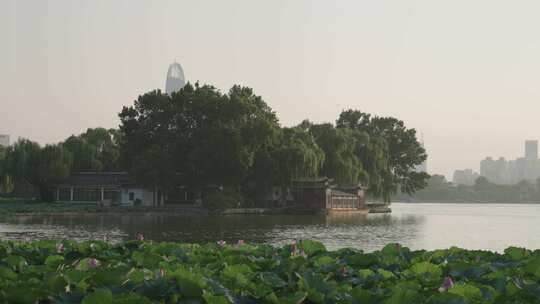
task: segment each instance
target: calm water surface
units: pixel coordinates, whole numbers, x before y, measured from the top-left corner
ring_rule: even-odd
[[[413,204],[393,203],[393,214],[376,214],[364,216],[342,214],[338,216],[321,216],[307,215],[285,216],[232,216],[216,217],[143,214],[109,215],[98,214],[51,216],[13,216],[0,218],[0,238],[25,240],[40,239],[101,239],[106,235],[112,241],[132,239],[136,232],[142,231],[147,239],[159,241],[173,241],[197,243],[213,242],[223,239],[229,242],[235,242],[239,239],[257,243],[281,244],[300,239],[313,239],[321,241],[329,248],[354,247],[370,251],[379,249],[387,243],[396,242],[415,249],[432,249],[456,246],[471,249],[486,249],[500,251],[512,245],[535,249],[540,248],[540,205],[504,204]]]

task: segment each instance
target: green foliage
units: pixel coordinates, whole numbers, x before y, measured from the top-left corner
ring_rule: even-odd
[[[505,203],[535,203],[540,202],[540,183],[531,183],[527,181],[523,181],[515,185],[500,185],[492,183],[484,177],[480,177],[476,180],[475,184],[470,186],[462,185],[455,185],[447,181],[445,177],[441,175],[432,175],[428,181],[427,187],[417,192],[411,196],[403,194],[399,194],[394,197],[395,200],[400,200],[405,201],[413,199],[415,200],[437,202],[482,202]]]
[[[232,208],[239,208],[241,198],[239,194],[232,191],[215,191],[204,196],[202,202],[202,206],[210,210],[220,210]]]
[[[13,178],[9,175],[8,174],[2,175],[0,173],[0,194],[7,194],[11,193],[14,189],[15,185],[14,184]]]
[[[367,174],[361,161],[357,154],[357,148],[363,138],[359,131],[353,129],[341,128],[336,128],[330,124],[310,125],[309,130],[313,135],[317,144],[321,147],[325,155],[324,164],[321,171],[321,175],[333,178],[339,183],[344,184],[355,184],[361,182],[367,183],[369,181],[365,178]]]
[[[424,187],[427,174],[414,172],[414,167],[426,159],[425,151],[417,141],[415,130],[406,128],[402,121],[389,117],[378,117],[352,110],[342,112],[336,124],[312,124],[307,120],[292,128],[281,127],[273,110],[248,87],[234,86],[226,93],[222,93],[213,86],[188,84],[178,92],[168,95],[156,90],[138,97],[133,106],[123,108],[119,115],[121,122],[120,129],[89,128],[85,133],[71,136],[59,144],[42,147],[28,140],[21,140],[6,149],[0,149],[0,192],[8,192],[29,184],[39,191],[41,199],[51,200],[50,187],[73,171],[107,171],[128,170],[136,182],[148,187],[157,187],[173,192],[180,187],[187,189],[198,198],[203,196],[204,189],[211,185],[233,189],[253,201],[270,192],[276,186],[286,190],[294,179],[329,177],[341,184],[364,184],[372,196],[389,201],[391,195],[399,189],[405,193],[412,193]],[[227,201],[218,205],[228,205]],[[219,204],[212,202],[213,208]]]
[[[457,248],[432,251],[412,251],[397,244],[390,244],[380,251],[365,253],[350,249],[329,252],[318,242],[306,240],[293,245],[274,247],[266,245],[199,245],[172,243],[151,243],[135,241],[114,245],[98,241],[75,242],[63,241],[63,250],[58,250],[58,242],[52,241],[22,242],[0,241],[0,303],[156,303],[267,303],[271,304],[346,303],[397,303],[464,304],[487,303],[537,303],[539,294],[540,252],[517,248],[508,248],[503,254],[486,251],[470,251]],[[439,288],[447,276],[453,276],[454,284],[446,289]]]
[[[370,138],[368,142],[363,144],[362,154],[366,154],[363,164],[367,166],[374,165],[371,169],[366,170],[370,173],[369,190],[372,195],[382,198],[386,201],[390,201],[390,197],[399,190],[404,193],[411,194],[425,187],[429,176],[425,173],[414,172],[415,166],[420,165],[427,157],[424,149],[416,138],[416,130],[406,128],[404,122],[392,117],[381,117],[375,116],[355,110],[348,110],[342,112],[336,124],[338,128],[358,130],[366,133]]]
[[[223,94],[213,86],[188,84],[180,91],[170,96],[159,91],[150,92],[139,97],[131,107],[125,107],[119,115],[121,120],[120,130],[121,134],[120,146],[123,163],[140,183],[150,186],[158,185],[173,188],[184,185],[200,193],[207,185],[217,185],[239,189],[253,200],[260,193],[266,193],[276,186],[287,188],[293,179],[327,176],[342,184],[355,184],[360,182],[369,187],[370,194],[388,201],[391,195],[399,189],[409,194],[424,187],[427,174],[414,172],[414,167],[426,159],[425,151],[417,141],[414,129],[407,129],[402,121],[387,117],[372,117],[368,114],[351,110],[343,112],[337,122],[337,127],[327,124],[313,125],[307,120],[294,128],[280,128],[276,115],[266,103],[249,88],[234,85],[227,94]]]
[[[122,133],[121,148],[123,161],[139,182],[149,186],[157,185],[166,186],[186,185],[199,190],[211,184],[236,187],[243,183],[248,175],[258,150],[265,147],[273,141],[279,128],[275,114],[259,96],[254,95],[251,89],[235,85],[227,94],[223,94],[213,87],[187,84],[182,90],[170,96],[159,91],[151,92],[139,97],[134,106],[124,108],[120,114],[121,124],[120,129]]]
[[[68,176],[70,172],[72,163],[72,154],[61,145],[48,145],[41,147],[36,143],[23,139],[21,139],[7,149],[5,156],[3,168],[4,168],[4,173],[12,177],[16,188],[18,183],[25,181],[34,187],[39,190],[39,197],[43,200],[50,200],[54,199],[49,188],[52,184]]]
[[[64,141],[63,146],[73,154],[73,160],[72,171],[114,171],[120,169],[119,160],[119,149],[118,144],[120,133],[114,129],[94,128],[96,129],[89,128],[86,132],[78,136],[73,135]]]

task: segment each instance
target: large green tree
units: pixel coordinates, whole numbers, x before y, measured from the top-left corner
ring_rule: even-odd
[[[223,94],[213,87],[187,84],[182,90],[171,95],[164,94],[159,91],[154,91],[139,97],[133,107],[125,107],[120,114],[122,138],[120,142],[123,161],[139,181],[148,185],[166,185],[170,187],[186,185],[199,189],[209,185],[219,185],[239,188],[248,176],[250,168],[253,164],[257,151],[271,144],[277,135],[279,127],[275,114],[262,99],[249,88],[234,86],[227,94]]]
[[[325,159],[321,171],[321,175],[332,178],[337,182],[341,184],[354,184],[360,182],[366,182],[367,173],[364,168],[363,164],[359,158],[357,151],[359,144],[363,139],[356,130],[344,128],[339,129],[328,123],[323,124],[318,124],[309,126],[309,131],[314,137],[316,144],[324,151]]]
[[[38,198],[44,200],[54,200],[51,190],[51,186],[69,175],[72,163],[72,156],[70,152],[61,145],[47,145],[42,148],[36,143],[25,139],[21,139],[7,149],[4,164],[5,173],[13,177],[15,184],[20,183],[30,183],[38,192]]]
[[[256,198],[262,194],[268,193],[273,187],[278,186],[284,190],[291,185],[292,180],[297,179],[314,178],[319,177],[325,158],[324,152],[316,143],[313,135],[304,128],[300,127],[284,128],[280,130],[279,134],[273,143],[258,151],[246,185],[247,191],[251,197]],[[283,195],[287,191],[282,191]]]
[[[73,156],[73,171],[115,171],[120,169],[119,158],[120,155],[118,143],[120,134],[118,130],[113,129],[95,128],[89,128],[86,132],[77,136],[72,135],[64,141],[63,146],[71,152]]]
[[[381,161],[378,165],[385,165],[387,168],[378,168],[377,181],[370,181],[370,191],[374,191],[377,196],[382,197],[385,201],[389,201],[392,194],[395,194],[398,190],[410,194],[426,186],[426,182],[429,176],[426,172],[416,172],[415,167],[425,161],[427,156],[424,149],[417,139],[415,129],[410,129],[405,126],[404,122],[392,117],[381,117],[375,116],[356,110],[347,110],[342,112],[336,123],[338,128],[352,129],[364,132],[371,137],[370,143],[371,147],[378,146],[377,151],[384,151],[385,164]],[[370,153],[368,150],[363,153]]]

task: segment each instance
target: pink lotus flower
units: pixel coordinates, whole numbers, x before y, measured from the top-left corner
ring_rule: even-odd
[[[295,241],[294,240],[291,244],[291,255],[294,256],[298,254],[298,250],[297,245]]]
[[[166,272],[165,269],[161,268],[160,267],[159,274],[158,276],[162,278],[165,277]]]
[[[441,292],[445,292],[447,291],[454,286],[454,283],[451,277],[445,277],[442,284],[439,288],[438,291]]]
[[[226,245],[226,241],[222,240],[218,241],[217,243],[220,247],[224,247]]]
[[[139,241],[144,241],[144,237],[143,233],[138,232],[136,235],[136,239]]]
[[[91,268],[95,268],[99,267],[101,263],[96,259],[94,258],[90,258],[88,261],[88,267]]]
[[[237,245],[244,245],[245,243],[245,241],[243,240],[238,240]]]
[[[56,252],[61,254],[64,253],[64,245],[61,243],[60,243],[56,245]]]

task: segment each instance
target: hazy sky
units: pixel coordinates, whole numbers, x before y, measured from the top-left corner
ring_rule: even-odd
[[[306,118],[318,122],[333,122],[344,108],[355,108],[379,115],[395,116],[423,133],[429,157],[429,172],[449,175],[457,168],[478,168],[480,159],[488,155],[514,158],[522,154],[524,139],[540,139],[540,1],[454,0],[350,0],[304,0],[150,1],[0,0],[0,132],[28,138],[44,143],[56,142],[91,127],[116,127],[119,122],[117,115],[123,105],[130,105],[139,94],[157,88],[163,89],[168,65],[175,60],[181,63],[188,80],[212,84],[223,90],[236,83],[253,87],[277,113],[283,125],[295,124]]]

